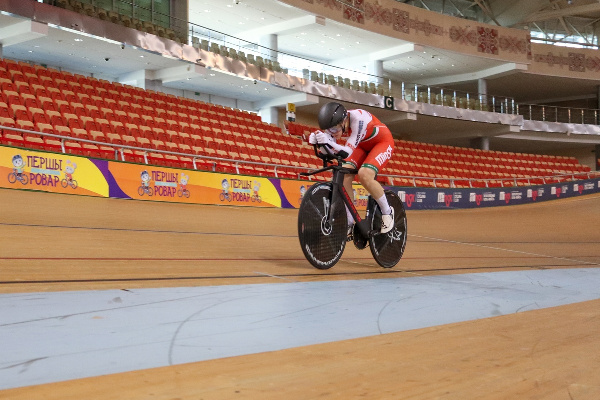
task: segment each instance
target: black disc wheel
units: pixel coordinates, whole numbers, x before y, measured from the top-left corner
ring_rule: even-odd
[[[335,265],[340,258],[345,248],[347,236],[347,219],[344,202],[340,196],[333,196],[333,187],[331,183],[317,183],[308,189],[300,206],[298,216],[298,232],[301,248],[308,261],[315,267],[319,269],[328,269]]]
[[[369,240],[371,252],[374,258],[379,265],[385,268],[389,268],[393,267],[399,262],[403,255],[405,249],[407,237],[407,221],[405,209],[400,198],[393,192],[387,191],[385,192],[389,205],[394,209],[394,227],[391,231],[384,234],[378,233],[374,234]],[[375,212],[373,217],[371,230],[377,232],[381,229],[381,211],[375,202]]]

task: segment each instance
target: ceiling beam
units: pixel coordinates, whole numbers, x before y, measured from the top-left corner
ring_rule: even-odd
[[[319,96],[314,95],[307,93],[296,93],[291,95],[278,98],[271,99],[263,101],[254,102],[255,108],[262,109],[270,107],[286,107],[288,103],[292,103],[297,106],[302,106],[319,104]]]
[[[507,63],[498,66],[470,73],[460,74],[422,80],[421,83],[425,85],[434,86],[442,86],[447,84],[451,84],[474,81],[480,79],[488,79],[502,77],[520,71],[526,71],[528,68],[526,64],[512,63]]]
[[[311,15],[300,17],[269,25],[264,26],[242,32],[238,35],[241,38],[251,41],[264,36],[272,34],[282,35],[299,30],[301,30],[314,25],[320,25],[324,26],[326,23],[325,18]]]
[[[520,22],[527,23],[536,22],[560,18],[565,17],[578,15],[579,16],[586,16],[591,13],[600,12],[600,2],[596,2],[594,3],[585,5],[577,6],[572,6],[559,9],[544,11],[539,11],[531,14]]]
[[[156,71],[152,71],[153,79],[157,79],[162,80],[163,84],[191,79],[199,77],[204,77],[209,72],[206,68],[196,64],[191,64],[185,65],[161,69]]]
[[[4,47],[25,42],[31,40],[46,36],[48,35],[48,25],[29,20],[27,20],[0,28],[0,42]]]
[[[493,11],[491,9],[485,1],[486,0],[473,0],[487,16],[491,19],[499,26],[501,26],[501,25],[497,20],[494,15]]]
[[[423,46],[411,43],[407,43],[401,45],[357,56],[330,61],[331,64],[337,66],[351,66],[366,62],[367,61],[377,61],[375,60],[387,61],[397,59],[402,56],[410,54],[414,52],[421,52],[425,49]]]

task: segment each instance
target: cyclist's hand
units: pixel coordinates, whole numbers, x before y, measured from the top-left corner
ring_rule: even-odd
[[[313,144],[311,145],[317,144],[317,142],[315,132],[311,132],[308,139],[309,144]]]
[[[318,144],[328,144],[335,143],[335,141],[329,134],[319,131],[318,131],[315,136]]]

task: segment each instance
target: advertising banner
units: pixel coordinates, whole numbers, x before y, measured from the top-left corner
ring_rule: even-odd
[[[8,147],[0,147],[0,187],[39,190],[60,193],[68,193],[84,195],[108,197],[109,193],[108,185],[103,173],[97,165],[89,159],[63,154],[40,152]]]
[[[303,197],[314,181],[296,180],[225,174],[191,170],[185,170],[149,165],[104,160],[0,146],[0,187],[104,197],[199,204],[289,208],[299,208]],[[451,189],[400,187],[385,187],[399,194],[407,209],[446,209],[500,206],[531,203],[600,192],[600,178],[526,187]],[[354,185],[354,198],[357,209],[365,211],[369,194],[361,185]]]
[[[493,188],[446,189],[403,187],[387,187],[399,195],[407,209],[446,209],[490,207],[533,203],[600,192],[600,178],[595,179],[565,182],[535,186],[519,187]]]

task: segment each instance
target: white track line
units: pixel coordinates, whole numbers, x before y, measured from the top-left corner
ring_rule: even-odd
[[[595,262],[591,262],[569,258],[564,257],[560,257],[543,254],[529,252],[509,249],[491,246],[478,244],[438,238],[431,237],[418,235],[408,235],[414,237],[442,242],[458,244],[471,246],[478,247],[495,250],[499,250],[509,252],[521,254],[525,255],[542,257],[552,259],[568,261],[582,264],[586,264],[591,265],[600,266],[600,264]]]

